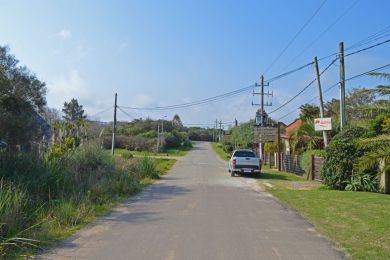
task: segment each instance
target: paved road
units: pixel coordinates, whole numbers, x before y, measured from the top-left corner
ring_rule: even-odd
[[[93,225],[89,226],[42,257],[52,259],[165,259],[169,260],[178,259],[235,259],[327,259],[343,259],[343,254],[333,248],[333,244],[317,234],[311,225],[306,222],[293,211],[283,206],[269,194],[259,190],[254,179],[238,177],[231,178],[227,173],[226,163],[218,159],[208,143],[199,143],[187,156],[179,160],[170,172],[161,180],[99,220]]]

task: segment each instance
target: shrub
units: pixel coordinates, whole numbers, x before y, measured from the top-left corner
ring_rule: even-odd
[[[376,177],[369,174],[366,174],[362,172],[359,172],[359,173],[352,176],[351,179],[346,181],[346,183],[345,190],[354,191],[361,191],[378,192],[378,187],[379,183]]]
[[[157,139],[152,139],[144,137],[138,136],[117,136],[115,139],[115,148],[119,148],[124,149],[138,151],[147,151],[152,152],[156,150]],[[103,147],[106,149],[110,149],[112,144],[111,137],[105,137],[103,140]]]
[[[158,173],[156,169],[156,161],[152,158],[148,156],[144,156],[144,157],[138,160],[136,168],[137,168],[137,172],[139,173],[141,178],[145,178],[158,179],[159,177]]]
[[[321,176],[325,184],[333,188],[338,189],[345,189],[346,184],[351,178],[354,171],[354,165],[358,158],[363,155],[364,151],[358,148],[356,143],[356,139],[364,135],[366,132],[364,128],[354,127],[345,130],[336,135],[325,150],[325,160],[323,166],[321,170]]]

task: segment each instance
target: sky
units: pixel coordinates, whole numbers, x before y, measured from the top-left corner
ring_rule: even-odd
[[[91,118],[104,121],[111,121],[113,116],[114,94],[118,92],[118,105],[125,107],[151,107],[173,105],[199,100],[236,90],[259,82],[260,76],[264,73],[265,80],[312,61],[315,55],[320,58],[335,54],[319,62],[320,70],[324,69],[336,56],[341,40],[347,48],[390,26],[390,0],[309,0],[237,1],[141,0],[137,1],[61,0],[0,0],[0,45],[7,45],[15,56],[47,85],[47,101],[49,107],[61,109],[66,101],[76,98]],[[254,118],[257,108],[250,103],[259,103],[259,96],[252,96],[252,90],[214,103],[182,109],[165,111],[146,111],[123,109],[127,114],[118,110],[118,120],[129,121],[135,118],[171,118],[177,113],[185,124],[211,124],[217,119],[223,122],[232,122],[236,118],[239,123]],[[269,112],[274,110],[297,93],[315,77],[313,65],[272,83],[265,90],[273,92],[273,96],[265,99],[273,105],[265,109]],[[346,78],[390,63],[390,43],[345,58]],[[288,124],[297,117],[299,106],[313,99],[318,93],[314,84],[292,102],[270,115]],[[339,74],[339,65],[338,61],[321,76],[322,89],[326,89],[338,82]],[[384,81],[366,76],[346,83],[347,92],[356,87],[374,87]],[[338,86],[323,94],[325,102],[338,97]],[[390,33],[388,29],[381,39],[350,50],[354,51],[385,40],[390,39]],[[319,104],[316,98],[312,103]]]

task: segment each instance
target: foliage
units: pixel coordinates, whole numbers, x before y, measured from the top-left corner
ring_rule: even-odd
[[[162,139],[163,149],[179,148],[183,146],[188,146],[189,142],[188,135],[185,128],[183,126],[180,117],[176,114],[172,121],[162,120],[153,120],[149,118],[145,119],[136,119],[129,123],[120,123],[118,126],[118,135],[123,136],[122,140],[126,140],[126,144],[124,145],[119,144],[118,148],[126,148],[125,146],[132,147],[139,147],[146,148],[145,151],[151,152],[157,147],[156,139],[158,137],[157,134],[158,129],[162,130],[162,125],[164,130]],[[149,146],[152,142],[156,143],[154,147]],[[139,145],[142,141],[143,145]],[[132,142],[137,142],[137,144]]]
[[[164,142],[165,140],[164,148],[168,149],[171,148],[175,148],[180,147],[184,145],[189,145],[189,143],[187,141],[187,136],[185,133],[177,131],[178,130],[173,130],[172,132],[168,133],[164,133]]]
[[[300,154],[307,150],[319,149],[323,147],[322,133],[318,131],[315,131],[313,123],[303,122],[299,128],[297,129],[290,135],[289,140],[290,145],[291,149],[294,154]]]
[[[156,148],[157,140],[139,136],[126,136],[120,135],[122,136],[116,136],[115,141],[115,148],[125,149],[133,151],[146,151],[151,152],[156,151]],[[106,149],[111,149],[112,144],[112,140],[111,137],[105,137],[103,140],[103,147]]]
[[[322,167],[321,172],[321,176],[324,183],[333,188],[338,189],[345,189],[346,182],[350,180],[354,172],[355,161],[364,154],[364,151],[358,148],[356,140],[364,135],[366,131],[364,128],[354,127],[356,128],[348,128],[344,130],[334,137],[332,141],[327,147],[325,151],[325,155],[326,159]]]
[[[72,98],[70,102],[65,102],[62,110],[63,114],[63,119],[69,122],[76,123],[81,122],[79,121],[84,120],[86,119],[86,115],[84,115],[83,105],[79,105],[79,104],[77,99]]]
[[[158,172],[157,172],[156,168],[156,164],[155,160],[148,156],[145,156],[139,160],[137,166],[137,171],[140,175],[141,178],[148,178],[155,179],[159,178]]]
[[[19,66],[19,62],[13,55],[9,53],[9,48],[0,46],[0,137],[7,142],[10,150],[16,150],[16,145],[27,145],[32,141],[38,140],[40,136],[40,129],[36,119],[37,111],[41,111],[46,103],[45,95],[46,91],[45,83],[38,80],[36,76],[25,67]]]
[[[319,117],[320,115],[320,110],[318,106],[311,104],[304,104],[299,107],[300,111],[299,117],[302,121],[312,123],[314,119]]]
[[[223,145],[218,143],[211,143],[212,147],[219,157],[223,160],[228,161],[230,158],[232,156],[223,149]]]
[[[359,158],[358,167],[363,170],[369,170],[369,169],[382,167],[382,171],[390,171],[390,137],[389,133],[384,134],[369,138],[364,138],[359,140],[359,147],[367,151],[363,157]]]
[[[232,128],[231,133],[231,143],[234,144],[238,145],[238,146],[247,148],[253,146],[253,137],[254,127],[255,123],[254,120],[250,120],[249,122],[241,124],[237,126]]]
[[[378,190],[378,179],[368,174],[366,174],[359,172],[351,177],[351,179],[346,181],[346,183],[345,190],[352,191],[360,191],[377,192]]]
[[[196,141],[213,141],[213,134],[215,134],[215,130],[213,129],[207,129],[199,127],[189,127],[191,128],[187,128],[186,132],[187,132],[189,139],[189,140]]]
[[[306,173],[307,174],[309,173],[310,169],[311,161],[311,157],[312,155],[316,155],[321,157],[325,157],[325,150],[322,150],[316,149],[314,150],[308,150],[303,153],[301,157],[301,160],[299,160],[300,166]]]
[[[172,120],[172,123],[174,127],[179,129],[183,128],[183,125],[181,120],[178,114],[175,114]]]
[[[140,159],[127,159],[118,157],[116,162],[96,143],[85,143],[81,146],[65,153],[58,157],[50,159],[31,154],[1,152],[0,159],[0,259],[8,256],[18,248],[23,251],[37,245],[41,246],[59,238],[92,218],[96,214],[122,197],[127,196],[139,190],[143,184],[143,178],[157,178],[160,172],[156,161],[148,157]]]

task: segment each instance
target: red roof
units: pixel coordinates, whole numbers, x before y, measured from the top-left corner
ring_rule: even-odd
[[[281,134],[281,138],[286,139],[288,139],[292,132],[293,132],[298,128],[301,126],[302,122],[302,120],[301,119],[297,119],[293,121],[293,122],[286,126],[285,131],[285,133],[283,134]]]

